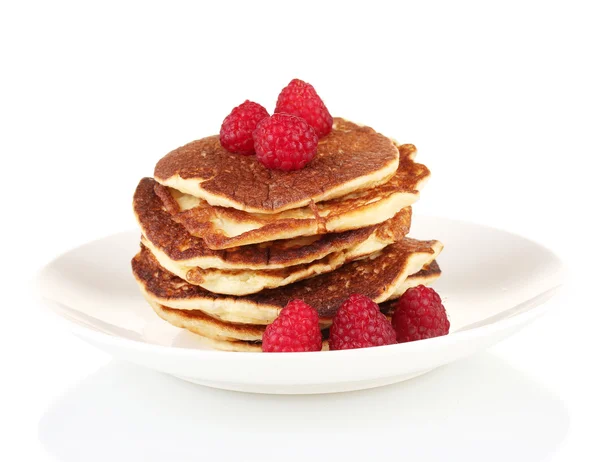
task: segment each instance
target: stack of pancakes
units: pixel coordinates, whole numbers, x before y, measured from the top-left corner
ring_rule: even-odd
[[[441,274],[435,259],[443,247],[437,240],[421,241],[406,237],[411,223],[411,207],[429,176],[429,169],[413,160],[417,152],[413,145],[400,145],[369,128],[336,117],[331,133],[320,140],[316,156],[304,169],[292,172],[267,169],[252,156],[243,156],[225,151],[217,135],[192,142],[169,153],[156,164],[154,178],[141,179],[134,196],[134,211],[142,231],[141,250],[132,260],[133,273],[145,297],[159,316],[172,324],[196,333],[213,348],[237,351],[261,351],[262,332],[291,299],[302,299],[318,311],[325,332],[339,306],[351,293],[362,293],[377,302],[386,313],[392,309],[391,302],[410,287],[431,282]]]

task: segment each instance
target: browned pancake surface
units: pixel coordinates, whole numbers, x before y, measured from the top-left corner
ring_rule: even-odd
[[[251,243],[271,240],[281,232],[293,229],[300,235],[323,234],[328,232],[327,224],[333,222],[343,215],[369,208],[373,202],[390,196],[399,192],[418,193],[416,187],[429,176],[430,172],[426,166],[413,162],[416,149],[414,145],[399,145],[400,157],[400,165],[396,173],[388,182],[374,188],[336,199],[318,203],[312,207],[313,216],[306,218],[280,218],[266,214],[262,216],[227,207],[214,207],[203,200],[199,206],[181,212],[178,205],[167,188],[157,183],[154,190],[162,200],[166,209],[172,216],[174,220],[182,224],[192,235],[203,238],[207,246],[214,249],[222,249],[247,245]],[[218,217],[235,222],[254,221],[262,223],[260,227],[235,236],[227,236],[213,224]]]
[[[237,340],[243,336],[254,336],[259,339],[267,325],[261,325],[240,323],[236,323],[224,321],[209,315],[201,310],[180,310],[160,305],[162,310],[167,313],[177,314],[182,320],[207,322],[211,324],[225,332],[230,331],[237,332]],[[417,278],[427,278],[433,275],[438,275],[441,271],[435,259],[431,264],[417,273],[410,276]],[[392,300],[380,304],[380,308],[383,313],[390,314],[393,312],[393,306],[396,301]],[[322,318],[323,330],[331,323],[331,317]]]
[[[280,288],[263,291],[257,294],[239,297],[216,295],[200,287],[188,283],[162,269],[149,251],[143,247],[140,253],[132,259],[132,268],[135,276],[144,286],[147,292],[158,299],[169,300],[202,298],[206,299],[239,300],[260,305],[282,308],[292,299],[301,299],[315,308],[321,318],[332,317],[345,299],[353,293],[361,293],[376,301],[388,287],[396,282],[397,276],[406,270],[409,256],[414,252],[435,254],[432,247],[437,241],[421,241],[405,238],[400,242],[386,247],[377,258],[363,260],[347,264],[333,272],[321,275]],[[440,270],[436,265],[430,265],[428,271]]]
[[[332,132],[320,140],[315,158],[303,169],[292,172],[266,169],[254,156],[246,156],[230,153],[221,146],[218,135],[191,142],[169,153],[157,163],[154,174],[157,181],[165,181],[177,175],[184,179],[197,179],[202,189],[213,195],[227,198],[242,206],[238,208],[249,207],[269,213],[307,203],[314,198],[353,180],[379,171],[397,158],[398,151],[391,141],[371,128],[357,125],[343,119],[335,118]]]
[[[226,322],[209,315],[200,310],[180,310],[167,307],[151,301],[151,304],[158,315],[166,321],[174,325],[188,330],[203,337],[212,339],[222,342],[228,342],[225,349],[236,349],[236,345],[247,351],[252,345],[260,345],[266,325],[259,325],[242,323]],[[427,278],[431,275],[440,273],[437,263],[433,262],[428,268],[424,269],[408,278]],[[327,340],[329,336],[329,327],[331,323],[331,318],[321,318],[321,328],[323,332],[323,339]],[[380,305],[381,310],[390,318],[393,312],[393,302],[386,302]],[[219,344],[211,346],[219,349]]]
[[[163,188],[151,178],[143,178],[136,189],[133,201],[134,211],[144,234],[151,243],[162,251],[170,258],[176,261],[202,257],[215,257],[229,263],[247,268],[275,266],[289,266],[313,261],[359,244],[367,239],[375,232],[379,238],[391,242],[398,241],[408,233],[410,227],[411,213],[410,207],[402,210],[392,219],[382,224],[340,233],[332,233],[313,236],[302,240],[281,240],[220,250],[211,250],[201,238],[191,235],[183,225],[174,221],[166,210],[163,201],[155,192],[155,185],[157,190]]]

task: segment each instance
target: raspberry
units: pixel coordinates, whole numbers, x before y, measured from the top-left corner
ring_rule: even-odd
[[[259,121],[269,116],[267,110],[262,106],[247,99],[244,103],[234,108],[228,116],[223,121],[220,131],[220,141],[222,146],[230,152],[246,155],[254,154],[254,144],[252,134]]]
[[[399,343],[407,342],[440,336],[448,334],[450,324],[444,307],[442,304],[440,297],[434,289],[420,285],[406,291],[395,304],[395,310],[392,318],[392,322],[396,331],[396,338]]]
[[[268,326],[263,334],[262,341],[262,350],[265,352],[295,352],[318,351],[322,350],[322,336],[319,324],[319,318],[316,310],[309,305],[300,300],[291,300],[280,313],[273,323]]]
[[[299,79],[293,79],[279,94],[275,110],[275,113],[287,113],[304,118],[311,127],[313,127],[319,138],[323,137],[331,131],[333,123],[332,117],[322,100],[316,92],[313,86]]]
[[[255,148],[258,160],[269,169],[278,169],[286,171],[302,169],[315,155],[317,150],[318,138],[314,130],[301,118],[288,114],[279,113],[264,119],[257,126],[253,135]]]
[[[360,294],[353,294],[342,304],[334,317],[330,329],[329,346],[331,350],[338,350],[371,347],[392,344],[396,343],[396,335],[391,324],[380,310],[378,305],[368,297]]]

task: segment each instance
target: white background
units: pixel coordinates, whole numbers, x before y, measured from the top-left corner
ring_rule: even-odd
[[[280,2],[270,5],[255,1],[163,5],[118,3],[13,2],[0,4],[0,138],[2,210],[2,285],[0,413],[0,460],[80,461],[111,460],[293,460],[309,444],[319,460],[352,460],[354,445],[372,446],[372,455],[414,460],[599,460],[597,437],[600,307],[598,289],[598,173],[600,113],[599,18],[593,2],[421,2],[406,6],[373,2]],[[231,108],[249,98],[272,110],[279,90],[295,76],[314,84],[333,114],[368,124],[402,142],[414,142],[433,175],[414,213],[440,215],[493,225],[535,239],[558,253],[570,268],[570,281],[546,317],[489,351],[406,383],[374,391],[309,398],[258,397],[195,387],[112,359],[58,329],[35,301],[31,282],[37,270],[57,254],[92,239],[135,226],[129,204],[139,177],[152,175],[154,163],[168,151],[190,140],[215,133]],[[274,440],[289,448],[274,456]]]

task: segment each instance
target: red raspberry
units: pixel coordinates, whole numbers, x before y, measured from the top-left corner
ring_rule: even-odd
[[[244,103],[234,108],[228,116],[223,121],[220,131],[220,141],[222,146],[230,152],[246,155],[254,154],[254,144],[252,134],[259,121],[269,116],[267,110],[262,106],[247,99]]]
[[[330,328],[329,347],[332,350],[352,349],[394,344],[396,343],[396,335],[391,324],[380,310],[378,305],[368,297],[360,294],[353,294],[342,304],[334,317]]]
[[[295,352],[318,351],[322,350],[322,336],[319,324],[319,316],[314,308],[300,300],[291,300],[280,313],[273,323],[268,326],[263,334],[262,341],[262,350],[265,352]]]
[[[396,331],[396,338],[399,343],[407,342],[440,336],[448,334],[450,324],[444,307],[442,304],[440,297],[434,289],[420,285],[406,291],[395,304],[395,310],[393,315],[392,322]]]
[[[279,94],[275,110],[275,113],[289,113],[304,118],[315,131],[320,138],[326,135],[331,131],[333,123],[332,117],[322,100],[316,92],[313,86],[299,79],[293,79]]]
[[[258,160],[269,169],[278,169],[286,171],[302,169],[315,155],[317,150],[318,138],[314,130],[302,119],[293,115],[280,113],[264,119],[259,123],[253,135],[255,148]]]

